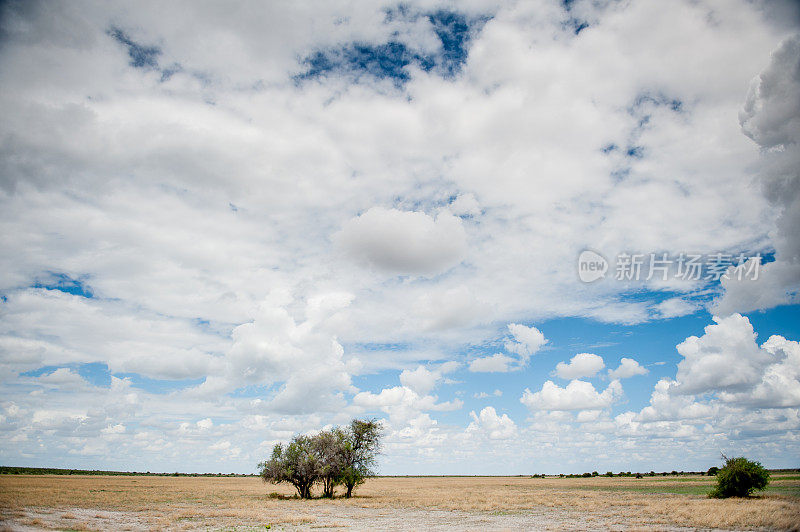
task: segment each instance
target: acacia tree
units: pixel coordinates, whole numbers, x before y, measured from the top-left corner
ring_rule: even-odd
[[[319,479],[320,471],[318,458],[314,450],[314,442],[312,437],[301,435],[294,437],[288,445],[284,446],[279,443],[275,445],[270,460],[259,464],[260,475],[264,480],[276,484],[283,482],[289,482],[295,487],[300,498],[311,498],[311,487]]]
[[[345,437],[341,449],[343,466],[341,480],[346,489],[345,497],[350,498],[355,487],[363,482],[369,477],[375,475],[374,466],[381,447],[382,425],[377,419],[365,420],[354,419],[344,433]]]
[[[275,484],[286,482],[293,484],[300,498],[311,498],[311,489],[315,482],[321,482],[323,497],[333,497],[336,485],[344,484],[346,490],[345,497],[350,498],[355,487],[364,482],[366,478],[375,475],[376,456],[380,451],[380,441],[382,434],[382,426],[376,419],[366,420],[355,419],[345,428],[336,427],[330,430],[320,432],[313,436],[295,436],[288,445],[276,444],[270,459],[259,464],[260,475],[264,480]]]
[[[328,431],[323,431],[313,437],[313,447],[317,458],[319,479],[323,487],[322,497],[333,498],[335,486],[343,482],[343,471],[345,467],[344,454],[342,450],[345,445],[346,434],[338,427]]]

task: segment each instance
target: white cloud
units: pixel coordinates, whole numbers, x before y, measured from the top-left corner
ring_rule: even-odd
[[[308,319],[298,324],[284,307],[288,302],[283,293],[270,297],[260,306],[253,321],[236,327],[232,332],[233,344],[226,355],[224,371],[213,379],[208,379],[196,389],[197,393],[212,396],[247,385],[282,383],[270,404],[276,410],[293,413],[315,411],[319,409],[336,409],[342,405],[341,391],[351,390],[350,369],[344,361],[344,349],[332,334],[326,331],[328,323],[336,321],[340,312],[350,304],[350,297],[333,297],[324,305],[316,299],[312,299],[306,312]]]
[[[35,379],[37,383],[48,385],[63,391],[78,390],[86,389],[90,388],[90,384],[82,377],[79,374],[68,368],[60,368],[48,374],[41,375]]]
[[[436,423],[432,421],[428,412],[435,411],[451,411],[460,409],[464,402],[458,399],[447,402],[437,402],[437,397],[429,395],[421,396],[411,389],[404,386],[398,386],[390,388],[385,388],[377,394],[370,392],[360,392],[353,397],[353,405],[367,411],[381,411],[389,416],[389,421],[392,432],[389,437],[400,435],[404,437],[420,437],[427,433],[427,429],[433,429]]]
[[[593,377],[606,366],[601,356],[589,353],[580,353],[572,357],[569,363],[561,362],[557,364],[555,372],[561,379],[576,379],[584,377]]]
[[[481,410],[477,416],[473,410],[469,413],[473,421],[467,426],[466,433],[486,433],[491,440],[504,440],[516,436],[517,432],[517,428],[514,422],[509,418],[507,414],[498,415],[495,409],[491,406],[487,406]]]
[[[457,195],[459,196],[449,204],[448,208],[454,215],[461,216],[477,216],[481,214],[481,209],[475,197],[472,193],[471,193]]]
[[[466,254],[466,234],[460,220],[444,210],[434,218],[424,213],[374,207],[363,214],[347,222],[335,237],[336,242],[350,255],[377,268],[400,274],[431,275],[447,270],[459,262]]]
[[[598,392],[591,383],[579,380],[570,381],[563,389],[548,379],[543,385],[540,391],[533,392],[526,388],[520,401],[531,410],[567,411],[574,410],[591,410],[608,408],[623,395],[622,387],[619,381],[612,381],[604,391]]]
[[[502,390],[496,389],[490,394],[486,392],[481,392],[473,394],[473,398],[480,399],[484,399],[492,397],[501,397],[503,394]]]
[[[692,314],[700,309],[700,305],[693,301],[678,297],[667,299],[653,306],[653,309],[657,316],[661,318],[667,318],[678,317]]]
[[[533,326],[528,327],[520,324],[512,323],[508,325],[508,329],[512,334],[514,341],[505,342],[505,348],[510,352],[515,353],[521,356],[523,360],[538,352],[548,341],[540,330]]]
[[[771,408],[796,407],[800,406],[800,343],[788,340],[781,336],[773,335],[761,347],[762,351],[769,355],[769,364],[763,369],[754,387],[748,390],[740,391],[722,391],[719,395],[723,401],[747,404],[753,406]]]
[[[649,372],[646,368],[641,366],[636,360],[624,357],[620,359],[620,364],[615,370],[609,370],[608,375],[611,380],[616,380],[628,378],[638,375],[644,375]]]
[[[418,366],[414,371],[404,370],[399,376],[401,384],[413,390],[420,395],[425,395],[433,389],[441,378],[441,374],[437,372],[431,371],[422,366]]]
[[[375,409],[390,419],[392,455],[426,472],[461,459],[463,427],[438,422],[437,413],[460,405],[431,396],[431,373],[448,373],[437,363],[494,343],[510,322],[507,352],[473,361],[504,370],[519,368],[547,343],[539,329],[520,326],[562,316],[626,324],[690,312],[685,302],[627,298],[627,283],[578,284],[572,264],[587,245],[612,258],[617,252],[777,250],[777,261],[762,268],[763,284],[726,281],[719,315],[786,302],[799,277],[796,262],[796,86],[792,76],[797,39],[782,44],[746,100],[741,125],[757,144],[744,137],[734,118],[742,106],[742,91],[790,27],[764,16],[773,8],[740,0],[712,9],[704,2],[573,3],[574,12],[592,25],[575,36],[559,3],[472,3],[456,9],[489,21],[474,34],[462,72],[450,79],[414,68],[403,86],[333,72],[324,78],[293,82],[308,54],[357,42],[375,46],[397,39],[424,56],[441,45],[426,17],[387,19],[383,5],[360,0],[316,5],[264,3],[245,10],[214,10],[193,2],[133,10],[113,4],[5,4],[3,52],[0,56],[0,246],[0,390],[19,415],[3,411],[4,461],[92,457],[105,466],[200,470],[214,464],[248,473],[276,441]],[[698,438],[797,430],[794,346],[772,338],[761,346],[751,377],[727,383],[706,374],[704,367],[719,368],[709,341],[682,368],[680,379],[652,398],[653,416],[534,411],[531,424],[493,450],[501,463],[527,467],[526,449],[560,439],[553,463],[625,445],[656,458],[679,447],[646,443],[675,434]],[[203,385],[162,395],[112,375],[110,387],[88,386],[62,366],[88,364],[160,380],[204,379]],[[128,49],[109,34],[110,20],[143,46],[159,46],[158,66],[181,65],[174,74],[131,66]],[[553,403],[605,404],[605,393],[570,383]],[[85,283],[93,299],[40,287],[60,274]],[[382,390],[374,382],[407,368],[404,385]],[[62,367],[42,380],[18,375],[45,366]],[[775,454],[796,455],[795,445],[776,438]],[[696,286],[681,287],[682,301],[702,300]],[[765,195],[750,187],[753,171],[763,177]],[[430,10],[429,4],[409,3],[410,12]],[[213,35],[213,47],[200,44],[197,35]],[[490,467],[465,457],[466,467]],[[102,432],[123,425],[126,433]],[[196,423],[214,419],[205,431]]]
[[[703,337],[691,336],[676,347],[684,359],[679,362],[677,371],[678,390],[687,394],[693,394],[714,391],[733,391],[749,388],[760,380],[764,367],[771,362],[770,354],[758,348],[755,339],[755,333],[748,319],[738,314],[723,318],[713,317],[715,324],[705,327]]]
[[[501,353],[497,353],[490,356],[475,359],[470,362],[468,368],[470,372],[507,372],[521,369],[517,362],[517,360]]]
[[[717,413],[719,409],[709,404],[699,403],[692,397],[676,393],[677,382],[669,379],[661,379],[655,386],[651,396],[649,405],[642,409],[636,419],[647,422],[670,421],[707,420]]]
[[[119,423],[114,425],[110,425],[101,431],[102,433],[110,435],[119,434],[123,434],[126,432],[126,428],[123,424]]]
[[[800,53],[800,34],[795,34],[784,39],[771,54],[770,64],[752,82],[739,116],[742,132],[750,138],[763,150],[761,176],[763,193],[775,210],[777,234],[774,239],[775,261],[762,266],[756,280],[740,275],[735,271],[729,272],[730,278],[722,281],[724,292],[712,305],[713,311],[721,315],[769,308],[800,301],[800,240],[797,236],[797,228],[800,223],[800,117],[800,80],[797,75],[797,58]],[[747,272],[753,266],[739,267]]]

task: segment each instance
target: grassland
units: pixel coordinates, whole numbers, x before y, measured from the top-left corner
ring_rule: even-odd
[[[0,518],[6,527],[21,529],[25,527],[72,529],[231,529],[327,527],[426,529],[435,530],[454,526],[464,529],[557,529],[570,528],[593,529],[705,527],[703,528],[800,530],[800,480],[796,474],[776,474],[766,494],[752,499],[713,500],[705,497],[714,480],[701,476],[624,478],[430,477],[387,477],[370,479],[352,499],[319,500],[294,500],[291,486],[273,486],[251,477],[174,477],[15,475],[0,475]]]

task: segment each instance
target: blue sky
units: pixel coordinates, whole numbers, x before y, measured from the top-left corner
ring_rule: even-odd
[[[252,472],[276,442],[361,417],[379,417],[387,430],[379,469],[385,474],[507,474],[708,469],[726,455],[744,454],[772,467],[795,467],[800,451],[800,238],[799,120],[800,12],[792,2],[483,2],[363,2],[240,4],[223,12],[191,2],[129,8],[123,3],[5,3],[0,18],[0,226],[0,460],[2,464],[159,471]]]

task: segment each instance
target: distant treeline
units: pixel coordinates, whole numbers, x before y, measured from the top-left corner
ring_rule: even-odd
[[[576,474],[563,474],[553,475],[537,474],[531,475],[531,478],[580,478],[603,477],[635,477],[637,478],[663,476],[677,476],[688,475],[713,476],[717,474],[718,468],[713,467],[706,471],[684,471],[658,472],[652,471],[643,473],[641,472],[624,472],[614,473],[610,471],[602,474],[596,471]],[[775,473],[787,473],[800,472],[800,469],[771,469],[770,472]]]
[[[170,473],[165,472],[159,473],[146,472],[122,471],[90,470],[29,467],[0,466],[0,474],[29,475],[87,475],[110,476],[163,476],[186,477],[243,477],[258,476],[254,474],[214,473],[182,473],[178,472]]]
[[[184,473],[176,472],[170,473],[164,472],[158,473],[148,472],[93,470],[49,468],[29,467],[0,466],[0,474],[17,475],[87,475],[110,476],[163,476],[186,477],[254,477],[258,474],[212,473]],[[638,475],[642,477],[653,476],[708,475],[707,471],[682,471],[637,473],[625,472],[614,473],[610,472],[602,474],[595,471],[590,473],[550,475],[541,474],[527,475],[500,475],[509,476],[540,478],[583,478],[600,476],[601,477],[634,477]],[[379,475],[380,478],[416,478],[420,476],[466,478],[476,478],[485,477],[490,478],[494,475]],[[769,469],[773,473],[798,473],[800,469]]]

